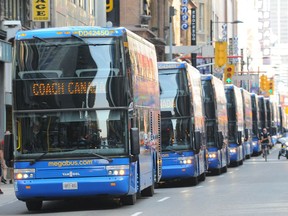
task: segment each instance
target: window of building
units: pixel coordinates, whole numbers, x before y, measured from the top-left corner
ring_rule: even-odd
[[[204,21],[205,23],[204,17],[205,19],[204,12],[205,14],[204,10],[205,6],[204,8],[204,3],[200,3],[199,6],[199,30],[200,32],[204,32]]]
[[[86,0],[79,0],[79,7],[85,10],[86,10],[87,6],[86,5]]]
[[[96,10],[95,5],[95,1],[88,1],[89,13],[94,16],[95,16],[95,8]]]

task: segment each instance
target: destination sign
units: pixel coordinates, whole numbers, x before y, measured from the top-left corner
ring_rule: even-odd
[[[96,92],[96,86],[92,86],[90,81],[71,81],[67,82],[63,81],[53,82],[44,82],[38,81],[32,83],[32,95],[35,96],[40,96],[59,95],[63,95],[67,94],[71,95],[82,94],[87,94],[87,93],[91,94],[95,94]]]
[[[167,99],[162,99],[160,100],[161,106],[162,109],[167,108],[174,108],[175,107],[174,100],[175,99],[169,99],[171,98]]]

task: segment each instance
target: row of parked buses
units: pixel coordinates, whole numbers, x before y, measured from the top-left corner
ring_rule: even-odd
[[[198,70],[186,63],[172,62],[164,62],[157,64],[156,50],[154,45],[125,28],[119,27],[74,26],[20,31],[15,36],[12,76],[13,97],[12,134],[5,136],[5,160],[14,160],[14,186],[16,197],[25,202],[28,210],[41,210],[44,200],[59,200],[83,197],[110,197],[119,199],[123,204],[133,205],[138,196],[153,196],[155,186],[158,182],[179,179],[185,179],[193,184],[205,179],[207,171],[218,173],[225,172],[230,164],[243,164],[244,158],[259,154],[260,148],[257,140],[259,129],[267,124],[276,134],[275,116],[266,119],[265,99],[232,85],[224,86],[222,82],[212,75],[201,76]]]
[[[189,181],[193,186],[199,182],[205,180],[206,173],[220,174],[227,171],[227,167],[242,165],[244,160],[261,153],[261,145],[259,141],[259,135],[263,127],[269,128],[273,143],[274,145],[279,132],[283,131],[282,116],[282,109],[278,108],[276,104],[263,96],[251,93],[244,89],[231,84],[225,84],[219,79],[212,75],[201,75],[198,70],[185,62],[158,62],[158,67],[160,87],[162,155],[162,175],[161,180],[165,181],[184,180]]]

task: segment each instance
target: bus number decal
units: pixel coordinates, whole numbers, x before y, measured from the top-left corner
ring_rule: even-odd
[[[109,30],[96,30],[98,31],[94,30],[89,30],[91,31],[79,31],[78,34],[80,36],[91,36],[89,37],[94,36],[106,36],[110,35]]]

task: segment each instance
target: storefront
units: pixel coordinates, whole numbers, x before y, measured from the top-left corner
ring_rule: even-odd
[[[12,79],[6,76],[12,73],[6,70],[12,67],[7,67],[6,63],[10,63],[11,66],[12,58],[12,48],[11,43],[7,42],[2,39],[5,39],[1,37],[0,42],[0,137],[1,139],[4,135],[4,131],[9,130],[11,130],[11,118],[10,118],[12,114],[12,99],[11,94],[6,95],[7,89],[7,88],[11,87],[11,83],[10,83],[6,80],[10,80]],[[5,31],[1,31],[2,34],[5,35]],[[9,126],[8,128],[6,127]]]

